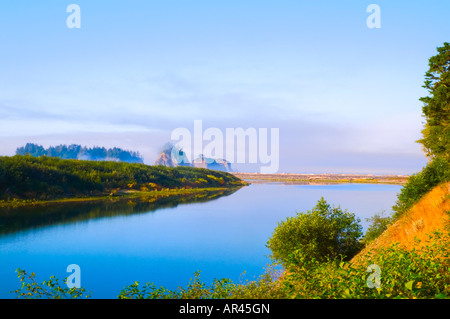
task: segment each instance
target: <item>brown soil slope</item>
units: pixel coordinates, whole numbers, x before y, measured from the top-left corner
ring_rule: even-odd
[[[449,220],[450,204],[450,183],[445,183],[433,189],[408,211],[395,222],[391,225],[375,240],[351,260],[355,263],[363,260],[365,255],[370,251],[375,251],[381,248],[387,247],[397,242],[408,249],[414,248],[419,248],[416,239],[419,239],[421,243],[425,242],[429,235],[436,231],[444,231]]]

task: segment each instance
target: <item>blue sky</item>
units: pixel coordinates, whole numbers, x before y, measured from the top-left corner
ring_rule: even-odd
[[[436,48],[449,41],[450,25],[448,1],[266,1],[193,1],[41,1],[37,2],[0,0],[0,155],[13,155],[17,147],[31,141],[45,146],[76,143],[91,146],[119,147],[141,151],[147,164],[152,164],[161,146],[170,139],[171,131],[179,127],[193,128],[193,120],[202,120],[205,127],[232,128],[280,128],[280,172],[390,173],[407,174],[420,170],[426,161],[417,143],[422,125],[420,97],[426,94],[422,86],[429,57],[436,54]],[[67,7],[71,2],[81,7],[81,29],[70,29],[66,27]],[[381,29],[368,29],[366,7],[373,2],[381,7]],[[245,169],[258,171],[254,166]]]

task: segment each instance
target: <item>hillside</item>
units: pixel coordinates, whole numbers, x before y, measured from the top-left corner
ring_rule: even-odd
[[[119,162],[107,162],[76,160],[67,160],[42,156],[44,157],[21,156],[17,155],[12,157],[0,157],[0,200],[26,199],[41,200],[86,196],[95,196],[107,194],[121,190],[148,191],[166,189],[205,188],[227,188],[245,185],[240,179],[228,173],[190,167],[178,167],[174,168],[159,166],[152,166]]]
[[[283,298],[330,299],[338,298],[353,299],[423,299],[450,298],[450,274],[448,270],[450,265],[450,236],[448,226],[450,206],[449,181],[435,187],[387,228],[382,234],[348,262],[339,259],[323,262],[310,258],[301,250],[294,251],[292,258],[285,266],[285,270],[277,284],[283,294]]]
[[[373,253],[380,249],[386,248],[396,243],[409,250],[414,248],[418,248],[425,243],[430,235],[437,231],[445,232],[449,220],[450,204],[450,183],[444,183],[434,188],[395,222],[391,225],[375,240],[352,259],[352,262],[359,263],[363,261],[369,253]]]

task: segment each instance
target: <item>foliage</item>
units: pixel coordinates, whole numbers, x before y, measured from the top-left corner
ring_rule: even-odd
[[[139,282],[135,282],[134,284],[125,287],[118,296],[119,299],[203,299],[207,298],[211,299],[218,298],[225,298],[229,295],[232,285],[228,279],[223,279],[221,280],[215,279],[210,287],[207,287],[200,279],[200,272],[197,271],[186,288],[179,287],[177,290],[170,290],[163,287],[158,288],[152,283],[147,283],[142,286],[142,288],[139,288]]]
[[[440,157],[450,163],[450,69],[450,43],[445,43],[442,47],[437,48],[438,54],[429,59],[429,69],[425,75],[425,82],[423,87],[428,91],[429,95],[420,99],[424,104],[422,110],[426,121],[424,129],[422,131],[423,138],[419,141],[423,146],[426,153],[429,158]]]
[[[319,261],[323,261],[336,258],[341,255],[347,260],[354,256],[361,249],[361,244],[359,240],[362,235],[362,226],[359,224],[360,220],[356,218],[354,214],[341,210],[340,207],[331,207],[322,197],[313,209],[304,213],[298,213],[297,216],[290,217],[278,224],[272,236],[268,241],[267,246],[272,252],[273,259],[280,261],[284,264],[289,260],[289,256],[296,251],[300,251],[309,258],[314,258]]]
[[[0,200],[27,199],[45,200],[81,196],[87,196],[110,193],[118,189],[139,190],[144,187],[154,190],[182,188],[193,188],[200,187],[208,188],[242,186],[243,182],[236,177],[225,172],[189,167],[178,167],[174,168],[161,166],[151,166],[134,163],[67,160],[45,156],[37,157],[16,155],[12,157],[0,157]],[[202,183],[195,183],[199,180],[205,181]]]
[[[426,167],[420,172],[412,175],[402,189],[395,206],[393,208],[395,213],[393,218],[398,218],[424,195],[434,187],[443,182],[450,181],[450,89],[450,43],[446,43],[441,47],[437,48],[438,54],[429,59],[429,69],[425,75],[424,88],[428,90],[429,95],[420,99],[424,104],[422,109],[426,122],[422,134],[422,139],[417,141],[422,144],[426,155],[430,161]]]
[[[44,281],[40,284],[36,282],[34,273],[28,274],[25,270],[17,269],[18,277],[22,283],[21,288],[14,291],[13,292],[17,294],[17,299],[40,299],[44,298],[51,299],[78,299],[89,298],[91,294],[86,292],[85,288],[70,288],[59,285],[59,280],[52,275],[48,281]]]
[[[119,299],[269,299],[282,298],[286,297],[278,288],[278,284],[275,279],[274,269],[270,268],[265,273],[255,280],[242,283],[234,283],[232,280],[224,278],[220,279],[214,279],[210,285],[206,285],[200,278],[200,271],[194,272],[194,278],[191,278],[189,284],[185,287],[179,287],[175,290],[167,289],[163,287],[158,287],[153,283],[145,283],[142,287],[138,281],[133,284],[125,287],[118,296]]]
[[[393,218],[389,216],[383,216],[384,212],[381,213],[377,214],[376,214],[369,218],[366,218],[366,221],[370,222],[370,224],[362,240],[362,242],[366,245],[368,244],[377,238],[386,230],[388,226],[393,220]]]
[[[436,158],[425,166],[421,171],[410,176],[406,184],[402,188],[398,196],[395,206],[392,208],[394,212],[394,219],[398,218],[416,203],[427,193],[436,186],[446,181],[450,181],[450,164],[442,158]]]
[[[448,234],[436,233],[430,235],[426,244],[420,248],[409,250],[396,244],[386,248],[382,248],[374,252],[367,254],[364,264],[355,264],[343,262],[337,259],[324,263],[306,258],[298,251],[294,253],[289,264],[287,274],[282,281],[283,289],[286,294],[293,298],[349,298],[356,299],[365,298],[369,299],[402,298],[450,298],[450,273],[448,272],[450,252],[450,243]],[[373,280],[369,277],[374,274],[367,271],[368,265],[379,265],[381,272],[380,287],[369,288],[368,282]]]
[[[107,149],[103,147],[97,147],[89,148],[74,144],[68,146],[66,145],[52,146],[46,149],[40,145],[28,143],[23,147],[17,148],[16,155],[30,155],[36,157],[42,156],[57,157],[64,159],[102,160],[106,160],[119,161],[133,163],[143,163],[142,157],[138,152],[128,151],[115,147],[111,149]]]

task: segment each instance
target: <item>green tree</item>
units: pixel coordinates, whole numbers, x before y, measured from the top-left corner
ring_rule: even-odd
[[[348,260],[352,257],[361,249],[362,245],[359,240],[362,235],[362,227],[359,219],[355,218],[355,215],[344,210],[339,207],[332,207],[326,202],[324,198],[321,198],[313,209],[304,213],[300,212],[295,217],[289,217],[284,221],[280,222],[275,229],[273,234],[267,243],[267,247],[272,250],[272,258],[285,264],[289,263],[291,255],[295,252],[299,252],[304,255],[308,259],[314,259],[321,261],[343,257],[343,259]]]
[[[422,109],[426,122],[422,132],[423,138],[418,141],[423,145],[425,153],[430,160],[436,157],[441,157],[449,162],[450,134],[449,124],[450,116],[450,43],[445,42],[442,47],[437,48],[438,54],[429,59],[429,69],[425,75],[425,83],[423,87],[427,89],[429,95],[420,99],[424,104]]]
[[[421,171],[410,176],[406,184],[402,188],[399,194],[398,194],[396,203],[392,208],[394,212],[393,218],[398,219],[402,215],[415,204],[425,195],[435,187],[445,181],[450,181],[450,163],[439,157],[434,159],[424,167]]]
[[[387,228],[389,224],[393,221],[392,217],[388,216],[383,216],[385,212],[381,212],[376,214],[369,218],[366,218],[366,221],[370,222],[370,224],[366,232],[362,241],[366,245],[368,244],[380,236]]]
[[[426,119],[422,133],[422,139],[416,141],[422,144],[424,152],[430,162],[419,172],[412,175],[402,189],[398,197],[396,204],[393,208],[395,220],[399,217],[414,204],[419,201],[422,197],[434,187],[444,182],[450,181],[450,129],[449,125],[450,115],[450,43],[445,42],[442,47],[437,48],[438,54],[429,59],[429,69],[425,75],[425,81],[423,87],[428,90],[429,95],[420,99],[424,104],[422,108],[424,118]]]

